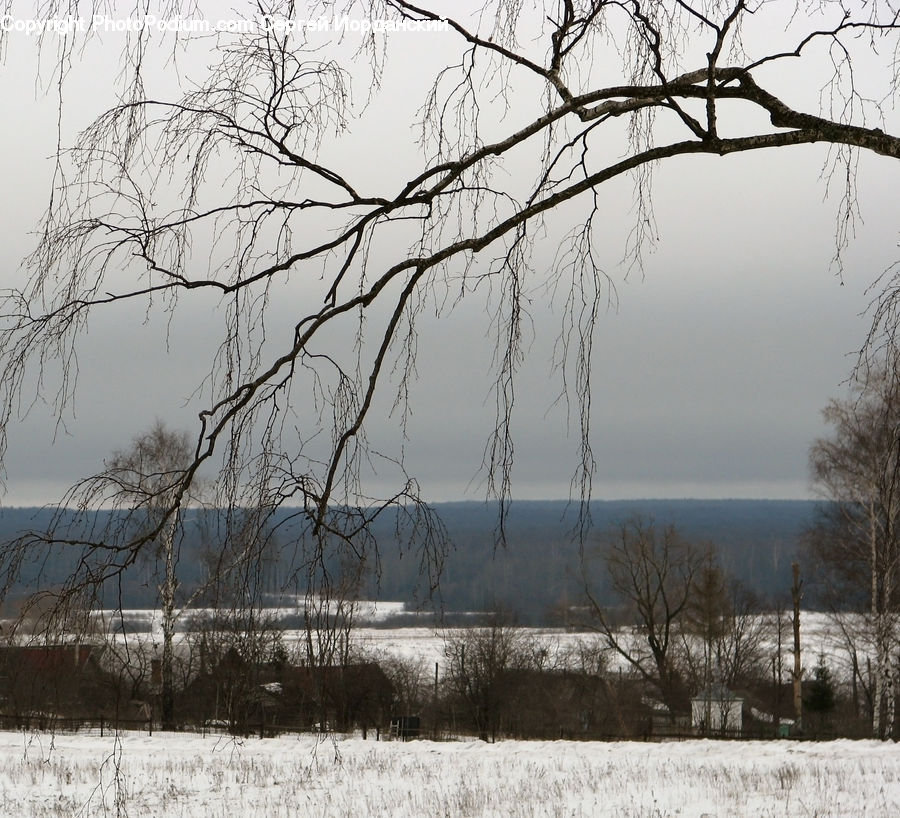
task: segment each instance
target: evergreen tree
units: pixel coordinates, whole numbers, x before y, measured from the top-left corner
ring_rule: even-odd
[[[814,677],[809,686],[804,702],[804,708],[808,713],[827,714],[835,708],[835,691],[833,678],[830,670],[826,664],[824,655],[820,654],[817,665],[814,670]]]

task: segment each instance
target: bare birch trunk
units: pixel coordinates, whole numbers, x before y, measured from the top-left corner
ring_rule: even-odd
[[[895,676],[892,655],[893,619],[889,608],[892,595],[892,567],[887,559],[888,564],[885,568],[883,576],[882,599],[882,608],[880,612],[879,633],[880,641],[879,648],[880,670],[883,676],[884,718],[883,738],[887,740],[894,736],[896,703],[895,698]]]
[[[895,691],[894,676],[890,648],[890,629],[889,618],[886,614],[882,614],[882,642],[879,649],[879,659],[881,663],[882,680],[882,693],[884,701],[884,720],[882,739],[887,740],[893,737],[895,722]]]
[[[176,618],[175,605],[177,582],[175,571],[175,537],[178,521],[178,512],[176,512],[170,525],[166,527],[163,544],[165,565],[164,578],[161,588],[163,647],[161,670],[161,717],[163,729],[172,729],[174,722],[174,635]]]
[[[878,576],[878,560],[877,537],[874,515],[874,511],[870,506],[869,514],[870,530],[869,534],[870,542],[871,598],[871,612],[875,633],[875,651],[876,657],[875,680],[875,686],[873,698],[873,713],[872,736],[877,739],[881,739],[882,721],[883,667],[881,629],[881,619],[879,611]]]
[[[799,564],[795,561],[792,565],[793,582],[792,583],[793,621],[794,664],[792,673],[793,681],[793,701],[796,730],[802,730],[802,675],[800,629],[800,620],[801,582],[799,576]]]

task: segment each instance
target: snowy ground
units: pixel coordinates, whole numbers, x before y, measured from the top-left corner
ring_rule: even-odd
[[[445,663],[445,633],[434,629],[417,627],[397,628],[382,628],[361,626],[353,630],[352,644],[366,655],[375,656],[386,655],[419,660],[428,668],[433,668],[435,661],[443,668]],[[810,669],[814,667],[820,654],[824,655],[838,680],[848,677],[849,669],[845,646],[838,628],[828,615],[820,613],[804,613],[801,618],[804,659],[804,665]],[[556,628],[523,628],[524,635],[546,650],[548,665],[553,666],[571,663],[581,647],[603,646],[602,638],[596,634],[585,632],[570,632]],[[607,672],[628,671],[628,665],[621,656],[608,650],[603,652]],[[783,636],[782,657],[785,669],[792,664],[792,638],[788,626]],[[762,655],[768,658],[777,652],[774,630],[761,646]],[[298,632],[285,632],[285,640],[290,644],[303,636]],[[623,635],[622,641],[625,645],[632,637]]]
[[[502,742],[492,746],[477,742],[364,742],[358,738],[315,741],[312,737],[242,740],[169,734],[127,734],[119,739],[97,736],[0,733],[0,815],[27,818],[50,816],[236,816],[246,818],[277,816],[486,816],[508,818],[539,816],[640,816],[694,818],[705,816],[886,816],[900,815],[900,750],[893,744],[842,741],[825,743],[692,741],[665,743]]]

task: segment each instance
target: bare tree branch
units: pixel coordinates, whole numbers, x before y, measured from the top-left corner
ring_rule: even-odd
[[[224,319],[218,350],[195,380],[201,408],[188,462],[178,469],[165,493],[167,510],[155,530],[110,543],[84,523],[79,533],[36,532],[28,542],[82,549],[81,578],[111,579],[135,561],[185,504],[199,478],[215,472],[213,503],[228,508],[299,506],[306,551],[299,562],[328,584],[327,552],[378,562],[366,526],[391,507],[408,522],[429,575],[441,565],[442,530],[398,454],[372,451],[365,430],[383,392],[395,391],[401,403],[415,371],[414,339],[421,306],[433,296],[439,313],[487,288],[500,297],[492,315],[495,419],[484,449],[484,486],[500,503],[499,540],[513,491],[517,373],[526,352],[532,296],[540,288],[561,293],[563,320],[553,365],[578,420],[579,452],[571,493],[586,509],[595,463],[591,440],[593,340],[602,305],[613,300],[610,274],[599,267],[598,191],[614,179],[630,177],[635,187],[634,227],[622,240],[628,268],[638,266],[658,235],[652,208],[652,177],[657,165],[685,156],[719,157],[822,143],[844,175],[843,215],[855,213],[855,155],[860,151],[900,159],[900,138],[886,131],[882,102],[867,99],[854,83],[853,63],[875,43],[884,51],[883,101],[897,85],[898,11],[887,4],[868,4],[857,11],[837,2],[765,4],[734,0],[666,4],[619,0],[560,0],[535,11],[510,0],[491,0],[477,14],[446,21],[457,53],[434,73],[414,124],[421,142],[402,173],[376,183],[340,151],[381,89],[386,50],[367,37],[359,48],[370,60],[367,74],[339,33],[296,36],[259,26],[237,35],[155,41],[147,31],[125,43],[118,104],[99,114],[69,149],[58,151],[56,178],[24,285],[0,293],[0,463],[13,425],[39,400],[49,401],[63,424],[72,406],[79,371],[78,344],[91,318],[136,302],[174,316],[189,293]],[[177,63],[177,46],[201,51],[210,66],[170,96],[147,92],[155,44]],[[322,14],[361,13],[399,25],[442,26],[439,12],[404,0],[317,4]],[[823,99],[790,104],[793,67],[820,75]],[[537,240],[549,223],[565,239],[552,270],[533,264]],[[61,106],[75,48],[96,47],[89,34],[69,40],[57,70]],[[888,286],[874,317],[892,331],[897,287]],[[272,302],[296,304],[289,331],[270,327]],[[255,5],[252,12],[294,19],[297,7],[275,0]],[[77,492],[66,499],[88,516],[116,494],[93,494],[89,503]],[[791,44],[772,46],[758,28],[768,20],[778,20]],[[14,583],[22,548],[7,551],[5,574]],[[836,259],[850,234],[842,226],[836,236]],[[55,1],[42,10],[49,17],[64,7]],[[395,488],[375,489],[375,473]]]

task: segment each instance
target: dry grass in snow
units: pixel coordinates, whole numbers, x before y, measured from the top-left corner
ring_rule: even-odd
[[[530,816],[886,816],[900,815],[900,752],[895,745],[866,742],[793,743],[696,741],[661,743],[504,742],[492,745],[475,742],[364,742],[356,738],[316,740],[312,737],[242,740],[170,734],[127,734],[118,739],[98,736],[0,733],[0,815],[27,818],[50,816],[234,816],[244,818],[279,816],[493,816],[507,818]]]

